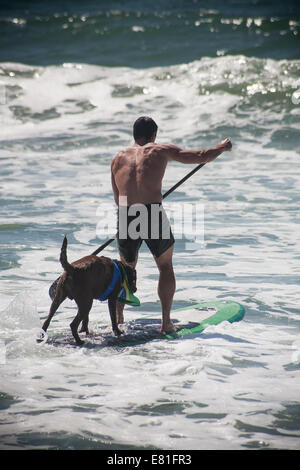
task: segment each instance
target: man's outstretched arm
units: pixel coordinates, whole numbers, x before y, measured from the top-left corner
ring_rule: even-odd
[[[174,160],[186,164],[196,164],[207,163],[212,161],[225,151],[231,151],[232,145],[230,139],[226,139],[214,147],[209,149],[197,150],[185,150],[173,145],[159,145],[160,149],[165,153],[169,160]]]

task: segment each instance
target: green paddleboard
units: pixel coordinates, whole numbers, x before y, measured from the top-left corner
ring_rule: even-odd
[[[172,339],[195,333],[201,333],[208,325],[217,325],[224,321],[233,322],[239,321],[244,317],[245,309],[241,304],[233,301],[215,301],[213,302],[207,302],[196,304],[186,307],[172,310],[171,315],[171,319],[178,320],[176,323],[181,329],[174,334],[166,335],[167,339]]]
[[[245,309],[241,304],[229,300],[225,301],[205,302],[171,310],[171,321],[181,329],[171,334],[162,334],[158,332],[161,324],[161,313],[157,313],[140,318],[130,323],[124,336],[120,336],[119,340],[119,344],[137,344],[157,339],[167,339],[171,340],[192,334],[200,334],[208,325],[217,325],[225,321],[232,323],[239,321],[244,317]]]
[[[194,334],[196,335],[200,333],[209,325],[217,325],[225,321],[232,323],[240,320],[244,317],[245,309],[241,304],[229,300],[223,301],[205,302],[171,310],[171,321],[180,329],[174,333],[165,335],[160,333],[161,319],[161,313],[159,312],[149,315],[144,316],[132,321],[126,322],[126,310],[125,313],[125,321],[124,326],[120,324],[120,329],[124,331],[124,334],[117,338],[112,333],[109,323],[104,327],[104,331],[100,331],[90,337],[86,337],[81,332],[81,337],[85,342],[85,347],[129,346],[133,346],[145,343],[154,340],[165,339],[172,340]],[[54,334],[47,342],[53,345],[60,346],[65,345],[72,346],[74,342],[68,329],[67,334]]]

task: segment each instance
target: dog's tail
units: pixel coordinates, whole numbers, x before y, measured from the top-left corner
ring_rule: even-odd
[[[74,267],[68,262],[67,257],[67,240],[66,236],[65,236],[62,244],[60,256],[60,261],[65,271],[69,274],[73,274],[74,270]]]

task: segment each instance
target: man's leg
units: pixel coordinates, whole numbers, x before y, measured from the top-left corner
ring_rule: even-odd
[[[170,312],[175,291],[176,287],[175,275],[174,274],[172,260],[174,245],[172,245],[162,254],[158,257],[154,257],[160,273],[159,277],[158,290],[158,294],[161,302],[162,312],[162,318],[161,333],[169,333],[173,332],[176,328],[170,319]]]

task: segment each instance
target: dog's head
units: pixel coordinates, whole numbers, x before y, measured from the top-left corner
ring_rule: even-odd
[[[132,292],[133,293],[135,293],[137,291],[136,284],[136,270],[130,266],[124,263],[123,266],[125,270],[130,288]]]

